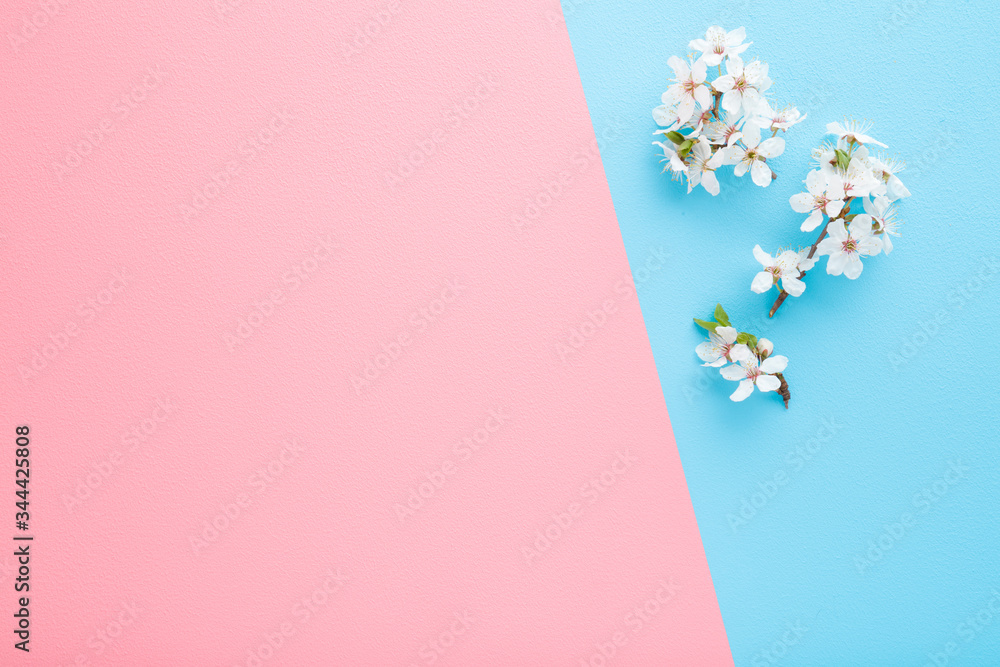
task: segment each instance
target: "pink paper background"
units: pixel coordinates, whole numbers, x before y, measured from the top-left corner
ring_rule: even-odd
[[[282,3],[259,0],[105,3],[83,0],[9,0],[0,12],[5,51],[1,57],[3,332],[0,541],[14,544],[14,426],[31,426],[32,652],[13,650],[13,548],[0,551],[2,665],[597,665],[618,639],[607,665],[731,664],[728,647],[565,28],[552,21],[559,3]],[[431,497],[401,522],[398,509],[415,490]],[[670,249],[649,249],[652,271]],[[540,530],[552,539],[529,557]]]

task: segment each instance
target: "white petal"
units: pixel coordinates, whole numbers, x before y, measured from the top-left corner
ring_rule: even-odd
[[[777,391],[780,387],[780,380],[776,377],[772,375],[762,375],[757,377],[756,386],[760,391],[764,392]]]
[[[701,359],[706,362],[712,362],[717,361],[720,357],[717,346],[710,342],[707,341],[700,344],[696,347],[696,353],[699,357]]]
[[[749,360],[752,354],[748,346],[744,344],[737,344],[732,347],[729,354],[730,359],[735,362]]]
[[[720,373],[725,379],[733,381],[746,380],[746,371],[741,365],[736,364],[723,367],[720,371]]]
[[[882,238],[883,244],[883,249],[885,254],[888,255],[892,251],[893,247],[890,235],[888,234],[883,234]]]
[[[829,217],[834,218],[840,213],[843,208],[844,204],[843,200],[838,199],[836,200],[832,200],[827,203],[825,207],[825,211]]]
[[[725,93],[731,90],[735,83],[735,78],[731,75],[727,74],[717,78],[712,83],[713,88],[717,91]]]
[[[774,258],[769,254],[763,251],[759,244],[754,246],[753,253],[754,258],[766,268],[774,265]]]
[[[746,399],[753,391],[754,384],[750,379],[745,379],[740,382],[739,386],[734,393],[730,396],[731,400],[738,402]]]
[[[765,271],[760,271],[752,281],[751,290],[756,293],[764,293],[771,289],[774,283],[772,274]]]
[[[751,169],[751,174],[753,182],[760,187],[768,187],[773,179],[771,177],[772,173],[769,167],[763,162],[759,160],[754,160]]]
[[[707,191],[714,196],[719,195],[720,191],[719,183],[714,171],[707,171],[703,173],[701,180],[701,184],[704,188]]]
[[[691,69],[691,79],[697,83],[701,83],[705,81],[707,69],[707,65],[703,59],[698,59],[693,65]]]
[[[676,56],[672,56],[668,61],[668,65],[673,69],[676,79],[681,80],[685,80],[690,72],[687,64],[680,58]]]
[[[842,275],[849,258],[848,254],[840,251],[831,253],[828,260],[826,269],[828,274],[833,275]]]
[[[910,196],[911,193],[909,191],[898,177],[891,175],[888,181],[887,188],[888,198],[893,201]]]
[[[856,240],[860,240],[871,236],[873,231],[872,226],[873,221],[870,215],[864,214],[858,214],[852,221],[848,229],[850,236]]]
[[[802,224],[800,228],[802,232],[809,232],[814,230],[823,221],[823,213],[819,210],[813,210],[811,214],[806,219]]]
[[[742,94],[737,90],[727,90],[729,91],[724,93],[721,103],[724,110],[730,113],[737,113],[742,105]]]
[[[785,148],[785,140],[780,137],[771,137],[759,144],[757,152],[765,157],[770,158],[776,157],[782,154]]]
[[[801,296],[804,291],[806,286],[804,282],[795,277],[789,275],[787,276],[783,276],[781,281],[783,289],[792,296],[795,297]]]
[[[846,241],[848,238],[848,234],[843,219],[839,219],[831,222],[827,228],[829,237],[837,241],[842,242]]]
[[[812,194],[806,193],[799,193],[791,196],[789,201],[793,211],[800,213],[806,213],[814,210],[815,198]]]
[[[809,193],[816,196],[824,194],[829,181],[828,176],[820,170],[817,169],[809,172],[805,181]]]
[[[781,355],[777,355],[769,357],[762,362],[759,367],[762,372],[771,374],[783,372],[786,368],[788,363],[788,357]]]
[[[730,344],[735,343],[738,333],[736,329],[730,326],[720,326],[715,329],[715,334],[724,342]]]
[[[862,273],[863,265],[860,257],[856,254],[849,255],[849,257],[843,271],[844,275],[848,278],[853,280],[859,277]]]

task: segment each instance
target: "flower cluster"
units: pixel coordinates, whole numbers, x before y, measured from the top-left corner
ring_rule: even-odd
[[[857,279],[863,271],[862,258],[892,252],[891,236],[899,236],[894,203],[910,194],[897,175],[904,165],[893,158],[873,154],[868,146],[887,146],[867,135],[871,124],[847,121],[827,124],[827,131],[837,139],[813,151],[817,166],[805,179],[806,192],[790,196],[790,206],[796,213],[807,214],[799,229],[808,233],[822,225],[821,234],[811,246],[801,251],[786,250],[773,257],[756,245],[752,254],[764,267],[751,282],[751,290],[762,294],[777,285],[779,295],[770,312],[772,317],[788,295],[799,297],[805,290],[805,284],[801,279],[815,264],[819,257],[828,256],[826,270],[828,274]]]
[[[756,59],[745,63],[741,55],[752,43],[744,43],[745,31],[742,27],[728,33],[719,26],[711,26],[704,39],[691,40],[689,48],[700,53],[699,57],[686,60],[673,56],[667,61],[674,73],[674,82],[662,96],[662,105],[652,110],[653,119],[663,128],[653,134],[663,135],[664,141],[653,141],[663,152],[664,171],[671,170],[675,178],[686,175],[689,192],[700,184],[713,195],[719,195],[720,187],[715,171],[723,165],[734,165],[734,175],[741,177],[749,171],[754,184],[766,188],[775,177],[767,161],[780,155],[785,149],[784,139],[775,135],[806,118],[794,106],[776,110],[765,94],[773,83],[768,76],[768,65]],[[709,67],[718,67],[718,77],[708,81]],[[771,131],[771,137],[761,140],[762,131]]]
[[[780,355],[773,355],[773,344],[767,338],[760,338],[732,327],[725,311],[719,303],[714,311],[715,320],[711,322],[695,319],[695,323],[709,331],[709,339],[697,346],[696,353],[705,362],[702,366],[719,367],[723,378],[740,383],[730,398],[734,401],[742,401],[752,394],[755,387],[762,392],[777,391],[782,397],[787,410],[790,394],[783,374],[789,359]]]

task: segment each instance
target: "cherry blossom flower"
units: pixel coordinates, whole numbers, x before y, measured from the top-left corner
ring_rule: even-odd
[[[777,391],[781,386],[781,380],[774,375],[784,371],[787,366],[788,361],[787,357],[780,355],[770,356],[760,363],[753,356],[731,365],[721,368],[720,373],[727,380],[736,381],[740,383],[735,392],[730,396],[731,400],[738,402],[746,399],[753,391],[754,387],[763,392]]]
[[[722,149],[717,150],[714,155],[708,141],[702,140],[693,145],[693,158],[687,172],[688,178],[688,193],[700,183],[704,189],[714,196],[719,195],[720,187],[715,170],[724,164],[725,155]]]
[[[736,362],[751,356],[749,348],[744,344],[735,342],[739,333],[734,327],[719,326],[709,333],[709,340],[698,345],[696,349],[697,355],[705,362],[702,366],[720,367],[731,361]]]
[[[737,177],[741,177],[749,170],[754,183],[761,187],[767,187],[772,181],[772,172],[765,162],[769,158],[777,157],[783,153],[785,146],[785,140],[780,137],[773,137],[760,142],[760,127],[748,120],[744,125],[743,130],[742,142],[731,146],[727,149],[727,161],[731,164],[735,164],[734,173]]]
[[[741,27],[727,33],[721,26],[710,26],[707,31],[705,39],[695,39],[690,42],[689,47],[702,53],[702,58],[708,66],[715,66],[720,64],[724,58],[737,56],[747,49],[753,42],[743,43],[745,36],[745,29]]]
[[[882,251],[887,255],[892,251],[893,246],[890,236],[899,236],[898,229],[899,222],[895,218],[894,207],[887,196],[878,196],[873,202],[866,198],[862,202],[866,214],[870,216],[883,245]]]
[[[731,113],[737,113],[742,107],[751,112],[755,111],[761,99],[761,92],[771,84],[767,76],[768,65],[755,60],[745,66],[741,58],[733,56],[726,60],[726,74],[714,80],[711,84],[715,90],[723,93],[721,103],[722,108]]]
[[[789,106],[777,111],[773,110],[767,100],[762,98],[757,109],[758,122],[762,127],[766,127],[772,131],[781,130],[786,130],[790,127],[806,119],[807,114],[802,115],[795,106]]]
[[[693,115],[696,102],[703,108],[709,108],[712,104],[712,95],[705,83],[707,68],[705,61],[701,58],[690,65],[677,56],[672,56],[668,61],[668,65],[674,70],[675,82],[663,96],[670,94],[670,98],[677,101],[677,115],[681,122],[685,122]]]
[[[733,114],[725,113],[725,121],[717,120],[709,123],[706,127],[706,133],[713,144],[725,146],[730,146],[742,137],[742,133],[741,129],[746,119],[745,115],[741,113],[737,114]]]
[[[887,187],[887,195],[890,201],[893,201],[910,196],[910,192],[908,190],[896,174],[904,169],[905,165],[900,161],[894,158],[882,156],[877,157],[873,156],[869,156],[867,160],[868,164],[876,178],[885,182]]]
[[[824,213],[831,218],[837,216],[843,208],[844,203],[843,198],[831,199],[828,193],[843,194],[843,187],[837,175],[819,170],[810,171],[805,181],[808,192],[792,195],[790,199],[791,208],[798,213],[810,213],[799,229],[805,233],[814,230],[823,220]]]
[[[799,252],[791,250],[785,251],[774,257],[763,251],[760,245],[756,245],[753,250],[754,258],[763,265],[763,270],[756,274],[751,286],[751,290],[757,293],[764,293],[780,282],[783,290],[793,296],[800,296],[805,289],[805,283],[799,279],[800,271],[798,267],[800,257]]]
[[[773,353],[773,344],[769,339],[763,338],[759,338],[755,351],[758,357],[765,359]]]
[[[661,147],[664,155],[661,161],[667,163],[663,168],[664,173],[669,167],[673,172],[682,173],[687,171],[687,166],[675,150],[673,146],[662,142],[651,142]]]
[[[868,166],[864,156],[856,155],[851,159],[847,170],[839,184],[831,181],[831,187],[828,192],[828,196],[839,199],[844,199],[850,197],[862,197],[879,192],[880,188],[885,186],[874,175]]]
[[[887,148],[886,144],[880,142],[865,134],[872,126],[871,122],[864,121],[846,120],[843,124],[836,122],[827,123],[827,133],[838,136],[838,142],[843,141],[847,143],[868,144],[874,144],[882,147]]]
[[[843,275],[853,280],[860,276],[863,268],[861,257],[875,255],[881,251],[883,243],[881,239],[873,235],[872,218],[867,214],[858,214],[847,228],[841,219],[832,221],[827,228],[828,236],[817,245],[817,252],[821,255],[829,255],[827,263],[827,273],[831,275]]]

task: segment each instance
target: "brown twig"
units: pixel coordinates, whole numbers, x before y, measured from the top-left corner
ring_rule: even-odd
[[[853,198],[848,198],[845,202],[841,212],[835,217],[828,220],[824,226],[819,236],[812,245],[806,259],[811,259],[814,255],[820,242],[826,237],[829,225],[834,221],[840,219],[845,218],[849,212],[850,204]],[[769,317],[773,317],[776,312],[788,296],[788,293],[779,288],[779,295],[769,311]],[[806,275],[806,271],[800,271],[799,279],[801,279]]]
[[[775,375],[780,381],[780,385],[777,392],[783,399],[785,408],[787,411],[790,398],[790,394],[788,385],[782,373],[776,373]]]

